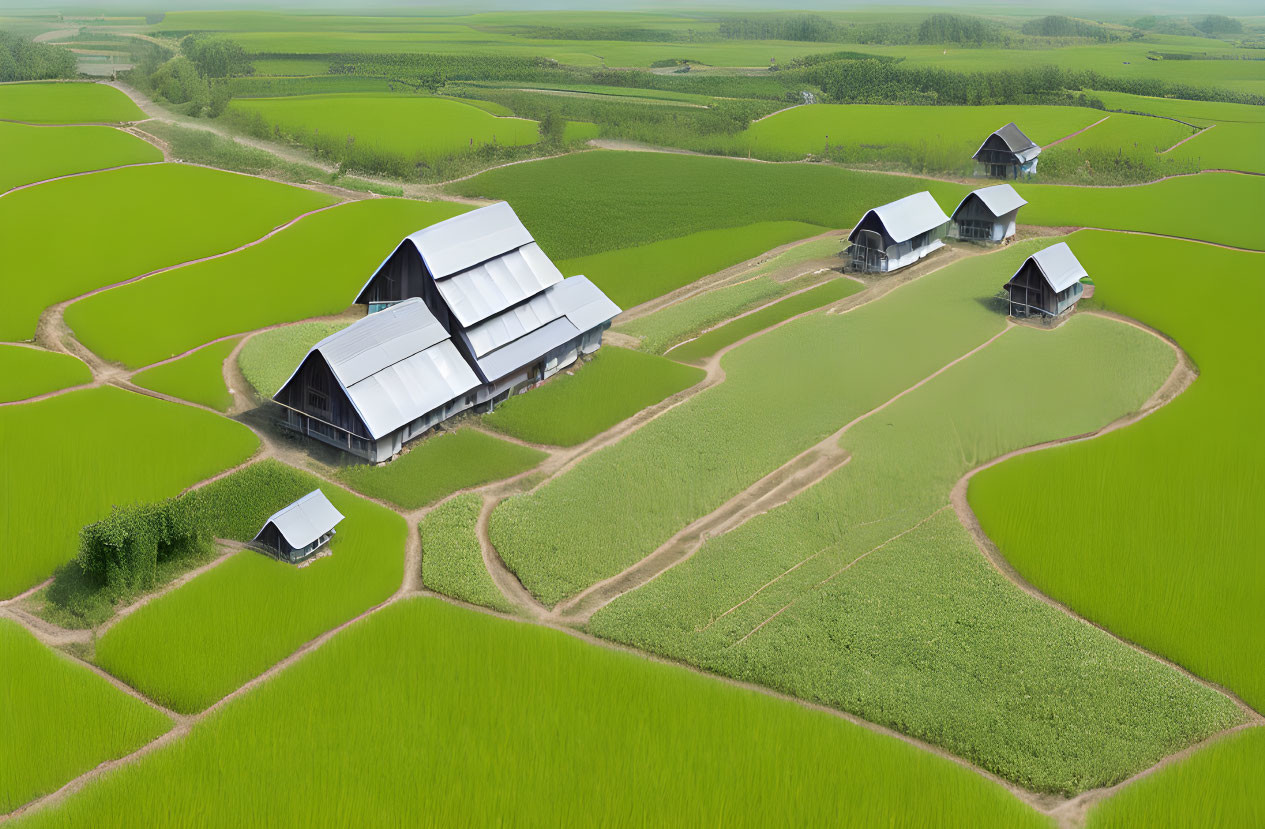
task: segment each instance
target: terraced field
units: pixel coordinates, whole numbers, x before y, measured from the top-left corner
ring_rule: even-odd
[[[24,83],[0,85],[0,120],[37,124],[119,123],[140,120],[146,116],[124,92],[105,85],[93,83]]]
[[[225,339],[207,346],[173,361],[160,364],[135,374],[132,378],[135,385],[225,412],[232,408],[233,398],[224,382],[223,365],[237,343],[237,339]]]
[[[92,380],[91,373],[85,364],[70,355],[13,345],[0,345],[0,404],[23,400],[69,387],[86,384]]]
[[[140,139],[112,128],[94,126],[38,127],[0,121],[0,145],[6,149],[0,163],[0,193],[15,187],[62,176],[132,164],[153,163],[163,161],[162,151]]]

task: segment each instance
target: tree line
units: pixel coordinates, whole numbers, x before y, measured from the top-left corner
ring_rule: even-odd
[[[35,42],[10,32],[0,31],[0,82],[72,78],[77,76],[77,62],[73,53],[65,47]]]

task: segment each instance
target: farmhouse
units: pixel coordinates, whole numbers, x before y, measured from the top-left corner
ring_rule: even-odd
[[[1014,236],[1016,232],[1016,218],[1018,209],[1028,203],[1008,184],[1000,184],[976,190],[966,196],[952,214],[952,225],[949,236],[960,239],[990,242],[1001,242]]]
[[[313,554],[335,534],[335,526],[345,518],[330,502],[320,489],[316,489],[272,515],[254,538],[252,543],[285,561],[298,562]]]
[[[1030,176],[1035,173],[1041,148],[1021,131],[1012,121],[988,136],[973,156],[976,163],[976,175],[1013,179]]]
[[[374,462],[385,461],[400,451],[405,442],[422,434],[441,421],[480,402],[481,382],[449,335],[420,298],[412,298],[368,316],[320,341],[313,347],[273,399],[286,409],[286,426]]]
[[[620,309],[584,275],[564,279],[507,203],[499,202],[430,226],[407,237],[377,269],[354,300],[369,305],[370,315],[410,298],[420,298],[451,337],[483,385],[477,403],[492,406],[519,388],[548,377],[601,345],[602,335]]]
[[[950,221],[928,191],[922,191],[868,211],[850,233],[848,253],[852,269],[868,273],[885,273],[907,266],[945,245],[941,238]]]
[[[1083,286],[1079,280],[1088,274],[1066,243],[1059,243],[1039,251],[1028,258],[1004,287],[1009,297],[1010,314],[1019,317],[1038,316],[1055,317],[1071,309],[1082,296]]]

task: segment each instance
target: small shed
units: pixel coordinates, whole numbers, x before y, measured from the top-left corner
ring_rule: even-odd
[[[1013,179],[1030,176],[1035,173],[1041,148],[1017,127],[1015,123],[1011,122],[989,135],[973,156],[976,163],[975,174],[996,178]]]
[[[344,518],[320,490],[316,489],[272,515],[254,539],[253,543],[285,561],[298,562],[308,557],[329,541],[335,533],[334,527]]]
[[[851,269],[867,273],[884,273],[893,271],[911,264],[944,246],[942,238],[950,221],[928,191],[923,191],[867,211],[849,235],[850,244],[847,252]]]
[[[1059,243],[1039,251],[1028,258],[1004,287],[1009,297],[1010,315],[1018,317],[1042,316],[1056,317],[1072,309],[1083,293],[1082,278],[1087,276],[1087,272],[1066,243]]]
[[[1008,184],[999,184],[973,191],[963,199],[953,213],[950,236],[958,239],[988,242],[1001,242],[1014,236],[1016,232],[1016,220],[1018,209],[1028,203]]]

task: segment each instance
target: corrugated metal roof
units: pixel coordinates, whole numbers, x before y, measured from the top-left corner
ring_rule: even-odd
[[[992,136],[998,136],[1010,151],[1021,155],[1020,161],[1026,161],[1040,153],[1040,147],[1021,131],[1013,121],[992,133],[983,141],[972,158],[977,157]]]
[[[993,186],[977,189],[963,198],[953,213],[954,217],[971,196],[976,196],[994,216],[999,217],[1028,203],[1008,184],[999,184]]]
[[[868,215],[875,214],[893,240],[898,243],[906,241],[919,234],[945,224],[950,221],[928,191],[922,191],[867,211],[850,235],[848,240],[853,241],[858,229]]]
[[[535,241],[507,202],[498,202],[437,223],[412,234],[407,238],[416,246],[433,278],[438,279],[450,276]]]
[[[610,321],[622,310],[585,276],[577,275],[567,279],[552,288],[551,292],[562,311],[577,329],[583,332]]]
[[[334,528],[344,517],[332,504],[320,489],[316,489],[275,513],[267,520],[255,538],[257,540],[269,524],[274,525],[287,542],[295,549],[303,548]]]
[[[469,327],[561,281],[562,274],[534,241],[499,256],[472,268],[436,281],[436,287],[450,309],[463,327]]]
[[[481,385],[480,380],[420,298],[411,298],[371,315],[317,343],[309,352],[304,362],[316,351],[321,354],[374,439],[379,438]],[[288,386],[298,368],[281,388]]]
[[[1066,289],[1088,274],[1066,243],[1061,242],[1034,253],[1029,259],[1037,265],[1051,288],[1057,292]]]
[[[484,356],[476,359],[480,368],[490,383],[540,359],[548,352],[577,337],[582,333],[565,317],[560,317],[499,348]]]

